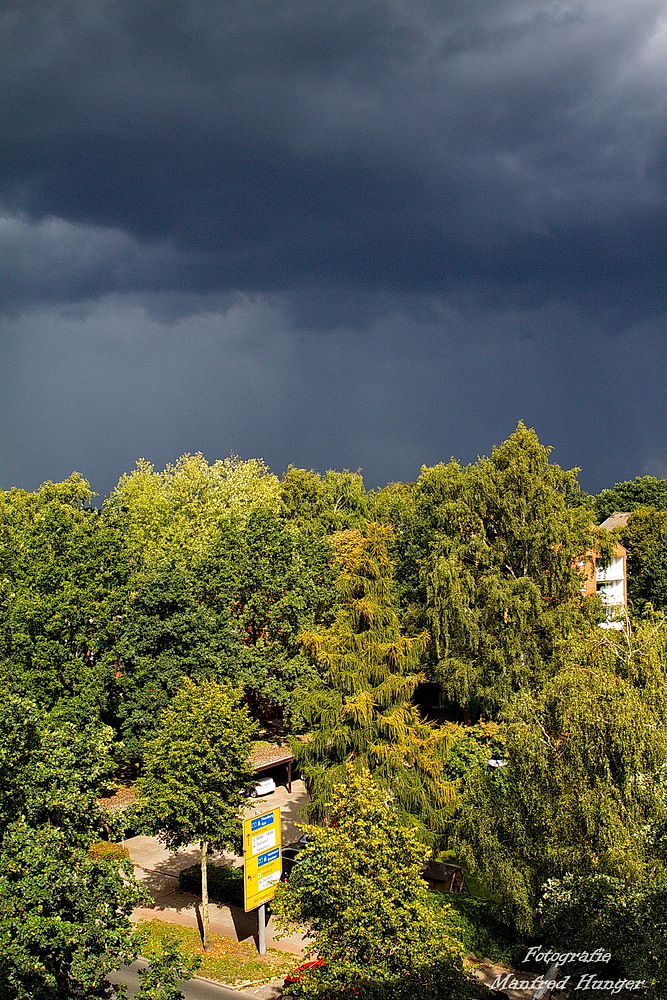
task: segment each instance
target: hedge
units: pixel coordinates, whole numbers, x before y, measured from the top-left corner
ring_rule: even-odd
[[[207,865],[209,898],[214,901],[243,909],[244,905],[243,882],[244,867],[228,868],[208,863]],[[179,885],[182,890],[201,895],[201,869],[199,863],[181,871],[179,878]]]

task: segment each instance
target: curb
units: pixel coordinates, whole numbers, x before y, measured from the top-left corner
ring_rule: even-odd
[[[225,988],[242,994],[247,992],[246,987],[254,985],[259,988],[277,985],[282,980],[273,980],[266,983],[257,983],[253,984],[252,982],[245,983],[241,986],[231,984],[199,975],[194,975],[188,980],[183,980],[183,982],[200,981],[215,986],[221,986]],[[140,961],[145,962],[148,967],[151,961],[143,955],[138,955],[136,961]]]

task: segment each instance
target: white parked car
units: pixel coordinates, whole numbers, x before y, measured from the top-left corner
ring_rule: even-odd
[[[245,790],[245,796],[253,798],[270,794],[276,790],[276,785],[274,779],[269,777],[258,780],[253,786]]]

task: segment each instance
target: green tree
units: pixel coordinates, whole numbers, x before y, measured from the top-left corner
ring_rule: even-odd
[[[176,940],[168,939],[162,942],[161,952],[152,959],[148,967],[139,971],[140,986],[134,996],[134,1000],[184,1000],[184,996],[179,987],[179,983],[192,978],[201,965],[201,959],[197,956],[187,956],[183,954]]]
[[[596,516],[599,524],[614,512],[630,512],[642,507],[652,507],[659,510],[667,510],[667,479],[661,479],[651,476],[643,476],[631,481],[626,481],[616,484],[613,489],[602,490],[598,496],[594,498]]]
[[[163,561],[180,565],[193,563],[203,556],[220,520],[229,516],[244,518],[253,510],[278,510],[281,504],[279,481],[260,459],[242,460],[236,456],[216,461],[210,467],[202,453],[182,455],[174,465],[167,465],[162,472],[157,472],[150,463],[141,458],[132,474],[123,474],[104,507],[108,510],[123,514],[126,527],[126,545],[130,557],[136,560],[137,566],[153,567]]]
[[[662,721],[667,708],[665,662],[667,631],[664,626],[619,636],[597,631],[571,651],[570,662],[537,693],[522,692],[513,699],[507,710],[505,765],[492,773],[486,766],[469,773],[455,826],[455,847],[461,857],[490,885],[506,915],[515,920],[521,930],[531,932],[537,928],[536,911],[543,888],[550,879],[602,875],[622,880],[628,886],[639,882],[664,861],[667,814],[667,735]]]
[[[0,830],[19,820],[34,828],[45,826],[56,827],[65,833],[70,843],[84,847],[95,838],[101,822],[95,800],[115,767],[110,755],[111,735],[109,730],[93,723],[80,732],[70,723],[58,724],[38,709],[35,704],[8,692],[0,701]]]
[[[332,787],[344,777],[346,761],[354,759],[367,765],[381,786],[391,790],[397,805],[405,814],[422,817],[431,832],[442,832],[456,793],[443,776],[443,759],[447,748],[442,731],[424,721],[410,699],[423,676],[418,659],[428,641],[428,635],[402,636],[393,593],[392,566],[386,547],[392,529],[371,523],[364,534],[354,528],[332,536],[340,569],[336,584],[341,596],[334,623],[328,628],[301,636],[322,673],[324,684],[305,693],[301,710],[311,728],[311,739],[295,744],[295,751],[312,797],[311,814],[318,821],[325,817]]]
[[[57,708],[75,724],[105,715],[111,674],[105,654],[129,570],[121,556],[122,534],[117,523],[88,506],[92,495],[87,483],[76,473],[62,483],[44,483],[35,493],[13,490],[0,494],[0,530],[3,570],[0,586],[0,667],[9,687],[34,699],[45,709]]]
[[[238,693],[211,680],[196,684],[184,677],[181,688],[162,715],[160,732],[144,746],[144,772],[138,783],[140,819],[142,826],[173,849],[199,841],[202,879],[203,944],[206,950],[209,945],[209,924],[206,856],[209,848],[237,850],[241,838],[240,815],[242,800],[239,793],[252,781],[254,773],[249,763],[252,741],[257,729],[245,706],[240,706]]]
[[[432,547],[435,530],[435,520],[430,502],[424,499],[425,478],[430,470],[423,468],[419,483],[391,483],[369,495],[370,518],[379,523],[392,525],[392,534],[388,541],[388,552],[395,566],[394,575],[402,625],[406,630],[423,631],[428,627],[426,608],[426,592],[422,577],[422,566]]]
[[[323,477],[312,470],[299,469],[289,465],[280,486],[282,499],[283,515],[288,519],[302,525],[317,529],[322,533],[362,527],[368,514],[368,499],[360,470],[355,472],[328,470]]]
[[[633,883],[607,875],[569,876],[549,880],[544,887],[538,909],[540,932],[547,941],[558,942],[559,950],[591,951],[591,943],[612,955],[614,978],[644,979],[649,984],[645,996],[664,998],[667,979],[667,873],[663,870],[650,873],[649,877]],[[599,970],[608,973],[598,978],[610,979],[608,967]],[[582,965],[577,971],[583,972],[594,971]]]
[[[427,590],[427,610],[436,653],[435,677],[443,683],[447,697],[457,702],[469,716],[474,712],[495,715],[515,690],[540,684],[548,672],[562,639],[586,628],[591,617],[600,612],[594,601],[587,612],[581,595],[582,578],[576,564],[589,552],[602,546],[585,508],[570,506],[568,498],[576,488],[576,470],[566,471],[549,462],[550,449],[541,445],[535,433],[520,423],[511,438],[465,470],[453,463],[441,470],[436,480],[438,528],[430,557],[423,564]]]
[[[420,875],[426,849],[414,829],[406,828],[364,766],[346,765],[343,781],[333,787],[329,810],[332,821],[330,827],[304,827],[310,838],[287,883],[280,884],[272,904],[273,913],[284,932],[305,925],[313,943],[308,947],[326,962],[326,969],[304,985],[304,996],[325,997],[336,1000],[353,995],[365,1000],[372,998],[448,998],[457,996],[465,984],[455,915],[448,906],[438,910],[430,904],[428,890]]]
[[[17,820],[5,829],[0,847],[0,996],[10,1000],[95,1000],[115,995],[104,976],[120,965],[135,960],[138,950],[129,916],[134,907],[146,901],[133,877],[130,863],[94,860],[88,857],[84,848],[70,845],[63,831],[53,826],[31,827]]]
[[[219,633],[225,632],[233,637],[234,678],[243,688],[252,711],[256,718],[285,720],[295,725],[296,700],[300,691],[315,684],[318,677],[299,640],[301,633],[329,622],[337,595],[333,586],[334,572],[330,565],[332,550],[324,536],[294,523],[285,523],[275,512],[257,511],[250,514],[245,523],[230,518],[221,523],[207,558],[197,568],[202,615],[217,615]]]
[[[631,605],[635,612],[643,613],[652,610],[663,613],[667,610],[667,509],[643,508],[638,509],[632,514],[627,523],[618,533],[621,541],[628,551],[628,594]]]
[[[160,712],[167,706],[179,687],[184,676],[194,680],[210,678],[220,682],[237,682],[239,670],[239,642],[231,624],[200,599],[200,584],[194,571],[181,566],[162,564],[137,579],[137,588],[128,596],[112,647],[117,667],[110,695],[111,716],[121,735],[125,759],[135,760],[140,757],[142,742],[153,737],[158,730]]]
[[[96,803],[96,792],[108,771],[108,747],[105,732],[78,733],[70,723],[58,729],[46,728],[49,720],[30,702],[5,693],[0,705],[0,996],[9,1000],[80,1000],[113,996],[106,973],[135,958],[138,950],[129,915],[145,898],[127,862],[98,860],[87,854],[91,841],[98,839],[102,821]]]

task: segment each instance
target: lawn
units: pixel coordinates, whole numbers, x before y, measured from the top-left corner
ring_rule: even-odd
[[[266,956],[260,956],[254,946],[211,932],[211,948],[207,954],[202,951],[200,935],[196,929],[154,919],[149,921],[142,921],[137,925],[139,932],[147,936],[141,947],[141,954],[149,960],[160,951],[160,942],[166,939],[176,940],[184,954],[200,956],[202,962],[197,974],[229,986],[258,985],[282,978],[285,974],[299,964],[300,959],[296,956],[284,953],[274,949],[268,949]]]

